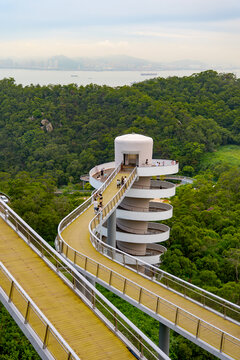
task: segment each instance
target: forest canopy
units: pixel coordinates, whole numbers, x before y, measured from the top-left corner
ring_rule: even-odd
[[[151,79],[134,85],[114,88],[92,84],[84,87],[73,84],[69,85],[27,86],[16,85],[13,78],[0,80],[0,190],[10,196],[12,208],[49,243],[53,246],[59,221],[88,196],[80,192],[79,177],[90,170],[93,166],[112,160],[114,156],[114,138],[122,134],[134,132],[152,137],[154,141],[154,158],[171,158],[179,161],[181,174],[195,177],[194,184],[178,187],[176,196],[171,201],[174,208],[174,217],[166,222],[171,228],[171,236],[166,246],[168,250],[163,257],[161,268],[240,305],[240,165],[236,162],[234,167],[222,158],[216,162],[206,161],[207,154],[212,154],[223,145],[227,145],[231,148],[240,144],[240,80],[232,74],[221,74],[211,70],[181,78],[175,77]],[[11,339],[4,326],[0,326],[0,351],[5,359],[26,358],[34,351],[27,347],[10,321],[4,309],[0,306],[0,316],[15,335]],[[213,359],[213,357],[181,337],[172,337],[171,357],[174,359]],[[136,322],[147,333],[151,334],[152,322],[134,314]],[[130,313],[129,305],[118,304],[123,312]],[[64,186],[69,186],[70,191],[58,191]],[[114,295],[110,293],[110,297],[114,302]],[[17,349],[17,341],[21,345]],[[12,352],[9,346],[11,342]]]
[[[20,171],[26,171],[37,176],[47,173],[55,179],[58,185],[68,184],[69,180],[75,182],[79,180],[79,175],[89,170],[93,165],[113,159],[114,137],[131,132],[141,133],[152,137],[154,141],[154,157],[179,159],[182,171],[189,175],[195,174],[199,169],[199,161],[204,153],[213,151],[223,144],[240,144],[240,81],[232,74],[219,74],[214,71],[208,71],[187,77],[157,78],[133,85],[114,88],[92,84],[84,87],[73,84],[69,85],[27,86],[15,85],[14,78],[0,80],[0,169],[14,176]]]

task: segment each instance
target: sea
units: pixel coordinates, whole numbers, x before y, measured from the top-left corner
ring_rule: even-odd
[[[115,87],[134,84],[151,78],[160,77],[166,78],[172,76],[177,76],[179,77],[188,76],[205,70],[165,70],[153,72],[127,71],[72,71],[50,70],[42,70],[8,69],[0,69],[0,79],[7,78],[14,78],[16,84],[22,84],[23,86],[34,85],[48,85],[50,84],[55,85],[59,84],[62,85],[75,84],[84,86],[90,84],[105,85]],[[229,73],[230,72],[235,74],[239,79],[240,75],[240,69],[228,70],[216,70],[216,71]]]

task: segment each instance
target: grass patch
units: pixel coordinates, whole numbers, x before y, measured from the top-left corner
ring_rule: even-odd
[[[216,151],[211,153],[207,153],[202,157],[201,164],[201,169],[204,170],[208,168],[211,168],[219,164],[226,164],[230,166],[231,167],[236,166],[240,166],[240,146],[236,145],[224,145],[226,146],[222,146]]]

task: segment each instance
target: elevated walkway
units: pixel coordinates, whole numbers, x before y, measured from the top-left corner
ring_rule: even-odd
[[[202,290],[195,291],[194,287],[183,286],[176,281],[175,287],[170,288],[168,282],[164,284],[158,282],[154,274],[150,277],[143,274],[143,264],[138,264],[133,261],[134,269],[123,266],[125,255],[114,249],[106,246],[96,239],[102,234],[91,235],[90,242],[89,223],[91,222],[90,230],[96,229],[100,220],[96,218],[92,221],[94,214],[92,204],[88,202],[87,207],[80,209],[68,217],[64,219],[59,228],[59,235],[61,247],[60,251],[81,271],[90,275],[98,282],[155,318],[221,359],[240,359],[240,346],[239,307]],[[105,188],[103,195],[104,206],[118,193],[115,181],[122,175],[121,171],[113,176]],[[111,204],[106,207],[103,212],[103,217],[107,218],[113,209]],[[164,276],[173,284],[177,278]],[[119,196],[115,203],[115,209],[119,201]],[[187,290],[184,295],[182,289]],[[126,188],[123,192],[129,190]]]
[[[114,307],[66,261],[40,237],[4,203],[0,201],[0,299],[12,315],[18,316],[17,322],[29,337],[38,339],[33,344],[42,358],[51,359],[95,359],[120,359],[135,359],[133,352],[139,357],[153,359],[167,359],[158,348]]]

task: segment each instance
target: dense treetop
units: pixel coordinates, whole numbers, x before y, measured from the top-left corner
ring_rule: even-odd
[[[134,131],[153,137],[155,156],[178,159],[184,172],[190,174],[197,170],[201,155],[207,151],[212,151],[222,144],[233,143],[240,144],[240,81],[231,74],[219,74],[213,71],[208,71],[183,78],[173,77],[165,79],[159,78],[128,86],[113,88],[105,86],[89,85],[85,87],[74,85],[25,86],[16,85],[13,79],[0,80],[0,169],[14,175],[23,170],[36,174],[49,173],[56,179],[59,185],[67,183],[71,176],[77,182],[79,174],[86,172],[97,163],[102,163],[113,159],[113,141],[116,136]]]
[[[182,174],[197,175],[194,184],[178,187],[176,196],[171,201],[174,208],[174,217],[166,222],[171,226],[171,236],[166,246],[168,250],[163,257],[162,268],[182,278],[217,294],[240,305],[240,167],[237,162],[235,167],[223,160],[213,163],[202,161],[206,153],[213,153],[221,145],[227,145],[231,148],[236,148],[240,143],[240,80],[232,74],[219,74],[214,71],[208,71],[187,77],[157,78],[133,85],[114,88],[94,85],[82,86],[72,85],[26,86],[16,85],[13,79],[4,79],[0,81],[0,190],[11,196],[11,207],[42,236],[53,245],[59,221],[75,207],[84,201],[86,194],[79,192],[80,186],[72,184],[79,182],[79,176],[98,163],[113,160],[114,137],[131,132],[141,133],[152,137],[154,141],[154,158],[170,158],[179,160]],[[30,348],[23,349],[25,342],[12,325],[4,309],[0,306],[0,316],[6,325],[0,325],[0,358],[6,359],[25,358],[35,358]],[[171,338],[171,359],[213,359],[213,357],[178,335]],[[115,297],[112,293],[107,295],[122,309],[137,325],[157,342],[157,330],[153,320],[148,320]],[[68,184],[72,191],[56,194],[56,189]],[[9,326],[9,336],[6,330]]]

